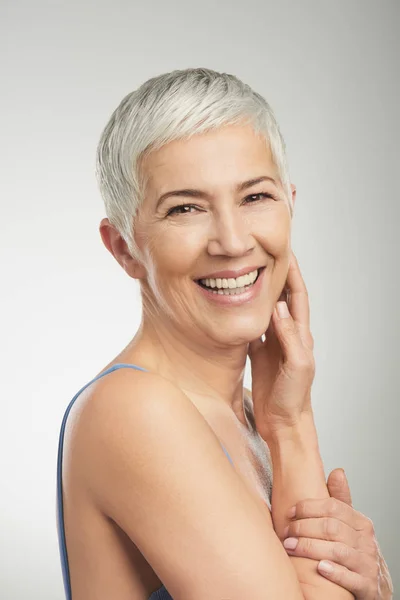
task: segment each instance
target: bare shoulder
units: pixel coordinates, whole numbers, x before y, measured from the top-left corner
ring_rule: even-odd
[[[128,369],[119,369],[101,379],[91,393],[87,408],[87,417],[93,425],[98,424],[93,429],[97,435],[109,435],[113,437],[114,431],[110,425],[127,421],[130,434],[133,430],[138,441],[136,445],[140,447],[139,440],[143,441],[143,447],[156,443],[160,440],[160,428],[164,431],[170,425],[172,433],[176,432],[177,425],[183,426],[183,435],[185,430],[184,426],[188,420],[192,427],[206,428],[215,439],[215,445],[219,444],[218,439],[201,413],[180,388],[167,379],[153,372]],[[141,434],[143,426],[145,426],[145,432]],[[154,432],[150,431],[154,426]]]
[[[281,597],[300,600],[303,596],[288,556],[272,527],[268,511],[257,503],[227,458],[215,433],[199,411],[180,389],[157,374],[132,370],[109,374],[94,386],[80,413],[77,434],[84,450],[80,456],[81,468],[88,491],[99,509],[125,532],[150,564],[172,596],[178,600],[216,600],[220,598],[266,600]]]

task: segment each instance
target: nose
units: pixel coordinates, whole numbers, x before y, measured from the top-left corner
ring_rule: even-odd
[[[255,241],[251,234],[249,225],[243,217],[243,214],[237,211],[227,211],[222,214],[214,216],[208,242],[208,253],[213,256],[220,255],[235,257],[244,255],[251,251],[255,246]]]

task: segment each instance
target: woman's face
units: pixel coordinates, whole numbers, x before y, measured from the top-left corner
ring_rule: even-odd
[[[145,311],[158,320],[167,319],[187,335],[211,339],[219,345],[235,345],[249,342],[263,334],[268,326],[272,312],[285,284],[290,260],[291,215],[269,148],[249,125],[230,125],[181,141],[174,141],[151,153],[143,160],[142,168],[147,181],[144,201],[139,211],[135,231],[135,239],[144,257],[143,277],[141,281]],[[238,272],[256,272],[250,279],[237,279]],[[226,288],[241,293],[226,295]],[[200,286],[199,279],[208,286],[208,290]],[[260,182],[244,183],[265,177]],[[260,277],[251,284],[257,272]],[[234,272],[218,274],[221,270]]]

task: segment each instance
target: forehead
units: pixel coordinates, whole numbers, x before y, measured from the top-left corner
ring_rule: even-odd
[[[243,179],[254,177],[261,174],[277,177],[278,173],[271,154],[270,148],[264,137],[255,133],[250,125],[229,125],[203,133],[195,135],[188,139],[175,140],[165,145],[158,150],[149,153],[142,162],[141,168],[146,184],[147,191],[163,191],[165,186],[175,185],[180,186],[188,186],[198,184],[218,185],[231,184]]]

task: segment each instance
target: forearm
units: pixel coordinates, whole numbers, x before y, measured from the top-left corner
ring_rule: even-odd
[[[284,430],[266,440],[270,451],[273,471],[273,481],[271,505],[272,509],[272,517],[275,530],[278,536],[283,540],[283,531],[289,522],[287,513],[297,502],[306,498],[329,498],[329,493],[325,480],[324,468],[320,454],[316,430],[312,414],[297,427]]]
[[[270,451],[273,474],[273,481],[271,505],[274,528],[279,538],[283,541],[283,531],[289,522],[288,511],[298,502],[307,498],[330,498],[329,492],[326,484],[323,463],[320,455],[317,434],[313,418],[310,413],[299,426],[281,431],[266,440]],[[290,556],[290,559],[295,569],[304,594],[307,600],[316,600],[322,598],[336,600],[353,600],[354,596],[343,588],[331,582],[318,573],[317,568],[318,561],[311,559]]]

